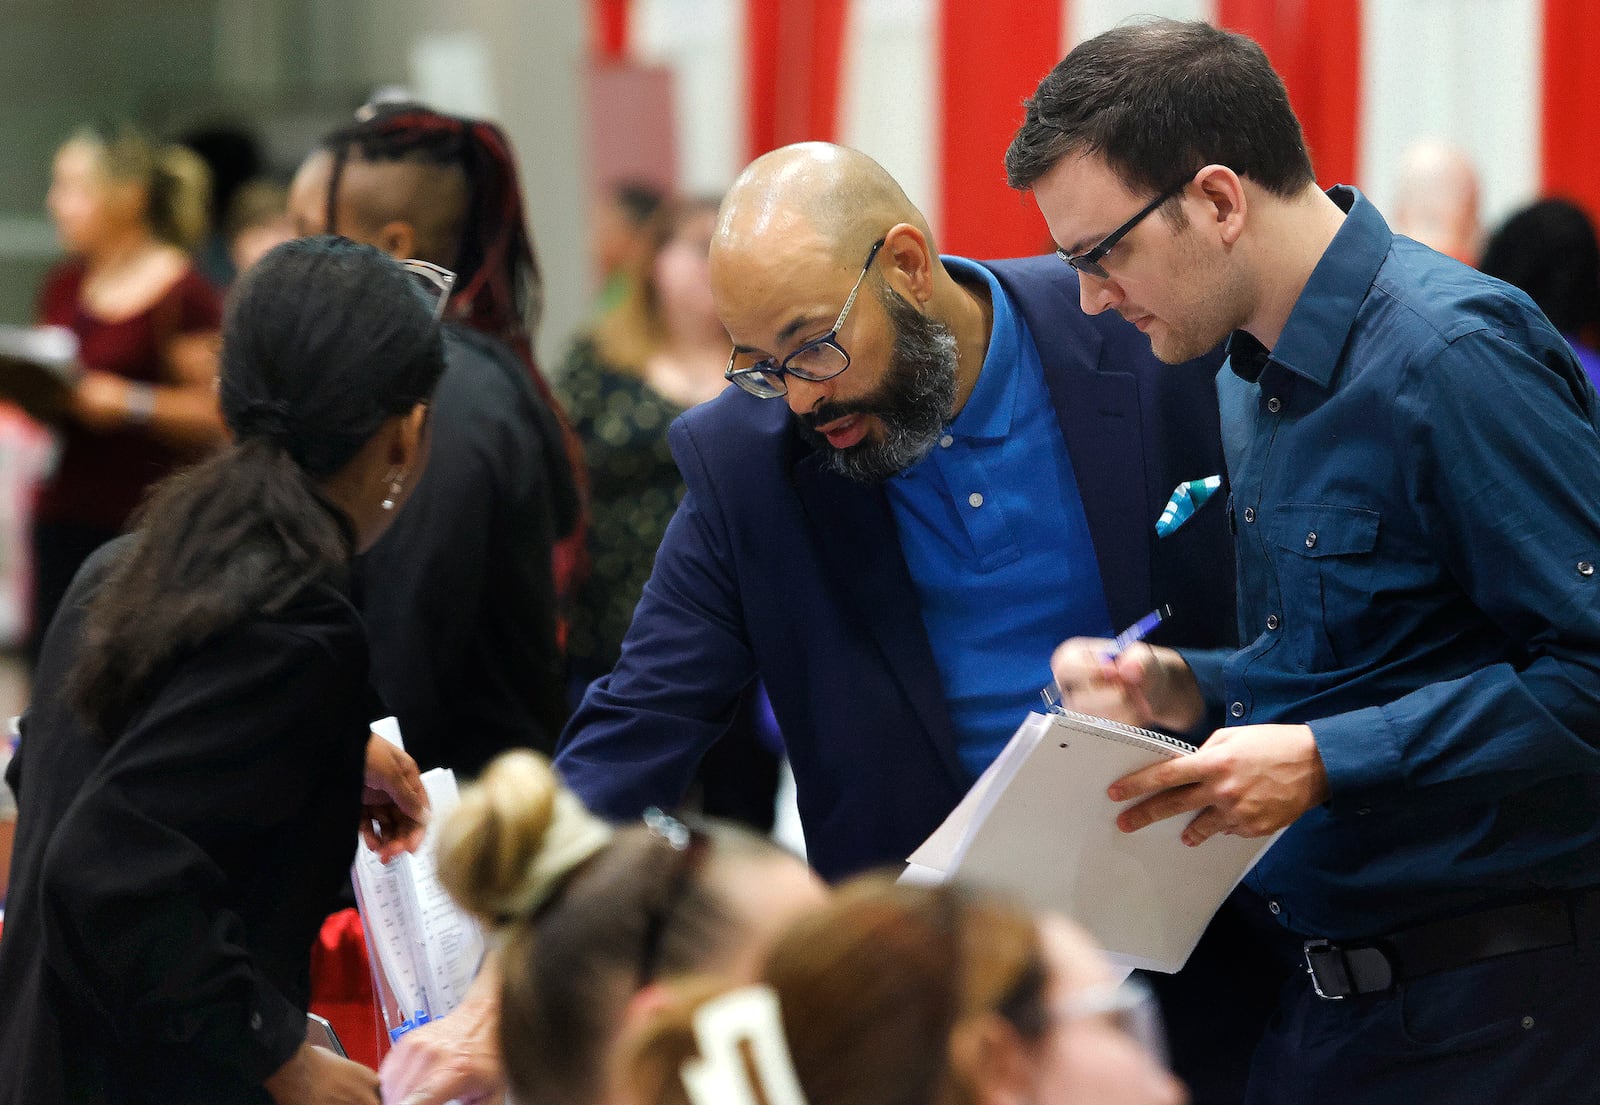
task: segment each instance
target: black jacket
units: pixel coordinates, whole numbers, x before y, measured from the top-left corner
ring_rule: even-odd
[[[17,757],[8,775],[18,796],[19,821],[0,960],[0,1105],[52,1105],[57,1102],[267,1102],[261,1084],[304,1040],[310,948],[349,868],[356,840],[368,722],[375,704],[367,679],[368,658],[360,618],[344,594],[332,585],[310,587],[279,617],[254,619],[224,632],[178,661],[110,743],[82,722],[62,692],[81,637],[84,604],[125,544],[118,541],[95,555],[80,572],[45,640]]]

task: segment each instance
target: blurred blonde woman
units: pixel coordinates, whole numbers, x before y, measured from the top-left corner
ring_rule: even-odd
[[[147,488],[225,438],[215,393],[217,333],[221,312],[218,296],[193,267],[189,252],[205,233],[209,184],[204,164],[191,152],[176,146],[159,147],[127,127],[85,127],[68,139],[55,155],[47,205],[68,259],[47,275],[39,298],[38,321],[71,329],[78,337],[83,373],[59,418],[61,460],[38,498],[34,536],[35,569],[34,638],[37,642],[77,569],[94,549],[122,531]]]
[[[905,886],[870,876],[843,887],[830,904],[799,919],[773,945],[754,988],[690,987],[675,1004],[665,1005],[618,1050],[619,1101],[629,1105],[990,1105],[1022,1101],[1046,1105],[1181,1105],[1186,1093],[1156,1059],[1154,1004],[1136,988],[1114,985],[1109,967],[1081,930],[1056,917],[1039,920],[997,901],[951,887]]]
[[[690,826],[652,810],[643,822],[614,829],[588,812],[559,781],[543,756],[515,750],[497,758],[443,826],[439,854],[440,876],[452,896],[501,934],[498,953],[481,972],[465,1002],[448,1016],[405,1036],[380,1069],[384,1099],[418,1105],[498,1099],[508,1086],[518,1105],[598,1105],[613,1099],[607,1076],[612,1050],[626,1023],[666,997],[665,983],[708,969],[751,978],[769,941],[790,919],[825,900],[822,884],[803,862],[756,834],[722,822]]]

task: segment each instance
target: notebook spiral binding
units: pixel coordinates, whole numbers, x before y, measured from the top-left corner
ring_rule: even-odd
[[[1143,744],[1155,744],[1187,755],[1197,751],[1196,747],[1182,740],[1142,728],[1100,717],[1069,710],[1057,705],[1049,707],[1050,714],[1088,725],[1106,735],[1119,735],[1131,738],[1132,742]]]

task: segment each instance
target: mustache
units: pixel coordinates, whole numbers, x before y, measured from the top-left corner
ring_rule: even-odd
[[[815,431],[820,427],[844,418],[856,415],[880,415],[885,412],[882,404],[869,401],[859,401],[842,403],[825,400],[809,412],[797,416],[806,429]]]

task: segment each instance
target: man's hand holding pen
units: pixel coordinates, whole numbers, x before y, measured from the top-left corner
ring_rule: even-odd
[[[1267,724],[1226,728],[1216,731],[1194,754],[1165,761],[1116,780],[1107,793],[1116,803],[1142,799],[1118,815],[1119,829],[1130,833],[1163,819],[1195,813],[1182,838],[1192,847],[1219,833],[1249,837],[1271,835],[1329,796],[1326,773],[1309,726]],[[1064,707],[1137,725],[1179,731],[1191,729],[1203,717],[1204,707],[1196,681],[1179,654],[1169,649],[1140,644],[1107,659],[1105,640],[1077,638],[1060,645],[1051,661]]]

